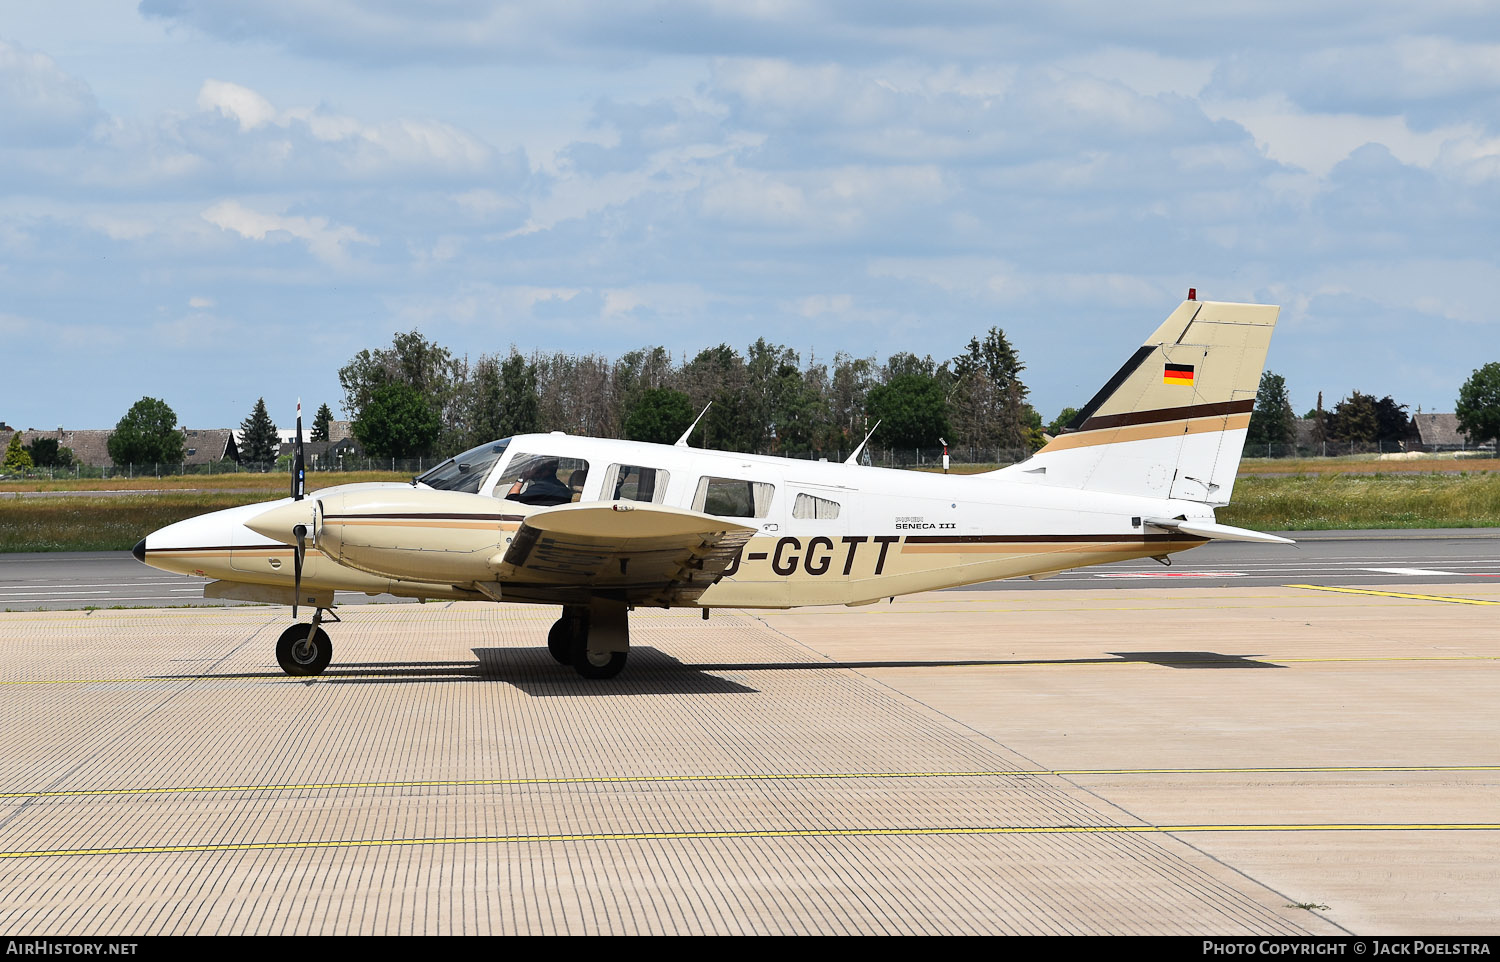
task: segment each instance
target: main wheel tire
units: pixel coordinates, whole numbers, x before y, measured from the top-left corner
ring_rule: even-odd
[[[556,621],[549,631],[547,642],[549,653],[560,665],[571,665],[571,633],[572,627],[569,617],[565,614]]]
[[[599,680],[612,678],[619,674],[626,664],[628,651],[592,652],[587,649],[587,635],[577,640],[572,651],[572,664],[579,675],[587,679]]]
[[[285,630],[279,638],[276,647],[277,661],[285,673],[295,676],[311,676],[321,674],[330,664],[332,653],[331,640],[326,632],[320,627],[313,629],[312,638],[309,642],[309,625],[295,624]]]

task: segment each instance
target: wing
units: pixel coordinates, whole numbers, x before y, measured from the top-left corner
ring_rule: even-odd
[[[567,589],[587,588],[591,594],[610,596],[631,604],[665,606],[691,604],[724,573],[756,530],[724,519],[681,509],[623,501],[565,505],[531,514],[525,518],[495,570],[504,588]]]

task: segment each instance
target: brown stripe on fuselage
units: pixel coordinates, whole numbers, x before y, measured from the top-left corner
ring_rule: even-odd
[[[1091,417],[1078,430],[1083,432],[1127,426],[1209,417],[1252,412],[1254,405],[1254,399],[1243,399],[1235,401],[1181,406],[1176,407]]]
[[[1157,534],[1124,534],[1120,535],[1100,534],[1054,535],[959,535],[909,536],[904,540],[908,544],[976,544],[1021,543],[1031,544],[1044,543],[1100,543],[1123,542],[1139,544],[1173,541],[1194,541],[1202,539],[1178,533]]]
[[[1051,542],[1035,541],[1018,543],[948,544],[903,545],[900,552],[904,554],[976,554],[1049,554],[1083,548],[1092,553],[1140,553],[1144,547],[1157,545],[1156,541],[1146,542],[1135,540],[1127,542]],[[1200,546],[1208,542],[1204,539],[1182,538],[1163,544],[1163,548],[1168,547],[1175,551],[1183,548]]]
[[[1006,554],[1049,553],[1069,547],[1084,546],[1096,552],[1135,552],[1146,546],[1192,547],[1207,543],[1204,539],[1178,533],[1145,535],[1007,535],[909,536],[902,545],[901,552],[905,554],[926,553],[1001,553]]]
[[[397,513],[327,514],[323,516],[325,522],[334,521],[341,523],[373,519],[394,520],[422,520],[505,521],[519,522],[525,519],[525,515],[513,514],[434,513],[412,512]]]

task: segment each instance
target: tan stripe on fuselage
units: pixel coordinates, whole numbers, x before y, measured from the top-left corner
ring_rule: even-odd
[[[1250,414],[1232,414],[1227,416],[1184,419],[1092,431],[1081,431],[1056,437],[1049,441],[1042,451],[1055,451],[1104,444],[1163,438],[1192,434],[1207,433],[1248,428]]]
[[[326,521],[327,525],[355,526],[443,528],[515,532],[520,527],[514,523],[450,521],[420,519],[408,520],[374,519],[341,519],[336,521]]]

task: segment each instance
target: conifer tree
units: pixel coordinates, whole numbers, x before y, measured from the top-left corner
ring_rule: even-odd
[[[257,402],[251,414],[241,425],[242,437],[239,449],[241,461],[256,464],[267,464],[275,460],[279,446],[279,439],[276,428],[269,416],[262,396]]]
[[[331,409],[324,402],[319,408],[315,415],[309,440],[317,442],[325,442],[330,440],[329,436],[332,417]]]

